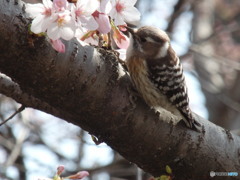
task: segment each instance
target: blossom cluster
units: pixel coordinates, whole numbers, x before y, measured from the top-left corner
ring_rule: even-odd
[[[77,38],[81,40],[85,40],[89,38],[94,38],[94,36],[99,36],[108,34],[112,29],[113,38],[119,48],[127,49],[128,43],[128,38],[119,30],[121,26],[126,26],[126,22],[129,23],[133,23],[139,21],[140,17],[140,13],[134,6],[137,0],[52,0],[42,0],[43,3],[33,4],[26,4],[26,10],[33,19],[31,26],[31,31],[36,34],[42,33],[46,33],[49,38],[52,45],[54,49],[60,52],[65,52],[65,46],[60,39],[68,40],[67,41],[73,38]]]

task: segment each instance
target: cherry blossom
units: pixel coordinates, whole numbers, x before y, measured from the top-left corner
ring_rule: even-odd
[[[65,11],[60,13],[54,14],[54,18],[53,16],[54,21],[50,24],[47,30],[47,34],[51,40],[56,40],[60,38],[61,38],[65,40],[69,40],[73,38],[75,34],[76,27],[75,26],[75,22],[72,17],[70,11],[66,10]]]
[[[43,4],[40,3],[36,4],[27,4],[26,7],[26,12],[28,12],[32,18],[34,18],[33,22],[32,20],[31,30],[33,33],[38,34],[42,32],[45,32],[46,30],[49,26],[52,20],[51,21],[52,9],[53,3],[49,0],[43,0]]]
[[[56,39],[58,40],[50,40],[52,47],[57,51],[61,53],[64,53],[65,51],[65,46],[60,39]]]
[[[78,0],[75,7],[73,11],[74,11],[74,15],[72,15],[76,17],[77,24],[80,26],[89,30],[96,30],[98,27],[98,23],[97,23],[92,15],[97,8],[98,2],[95,0]]]
[[[128,39],[121,31],[125,30],[120,26],[126,26],[126,22],[134,23],[140,19],[140,14],[134,6],[137,0],[79,0],[75,1],[61,0],[42,0],[42,4],[26,4],[26,10],[33,19],[31,27],[31,31],[36,34],[45,33],[49,37],[52,47],[59,52],[65,52],[65,46],[61,40],[70,40],[75,37],[79,40],[97,45],[101,40],[100,46],[109,46],[109,34],[113,38],[119,48],[126,49],[129,43]],[[113,33],[110,34],[111,29]]]
[[[127,24],[124,22],[128,22],[134,24],[140,20],[140,13],[134,6],[137,0],[111,0],[111,2],[113,7],[109,14],[112,19],[113,19],[116,26],[123,25]]]

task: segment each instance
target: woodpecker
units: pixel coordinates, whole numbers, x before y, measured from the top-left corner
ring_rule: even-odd
[[[126,65],[133,83],[140,94],[148,105],[156,110],[162,108],[181,118],[177,121],[183,120],[188,128],[197,129],[200,125],[194,118],[192,112],[189,107],[189,101],[185,79],[180,61],[174,50],[172,49],[168,35],[160,29],[148,26],[145,26],[138,29],[133,29],[126,27],[130,37],[130,44],[127,50],[126,57]]]

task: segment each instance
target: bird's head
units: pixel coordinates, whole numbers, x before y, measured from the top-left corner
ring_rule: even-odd
[[[134,55],[136,56],[136,55],[140,56],[144,58],[149,58],[156,59],[161,58],[166,56],[169,48],[170,46],[170,41],[168,35],[163,31],[157,28],[156,28],[149,26],[144,26],[138,29],[134,29],[127,27],[127,31],[129,32],[130,40],[130,44],[127,50],[127,57]]]

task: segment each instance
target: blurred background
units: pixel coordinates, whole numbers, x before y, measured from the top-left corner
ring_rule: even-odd
[[[172,46],[180,57],[184,67],[190,98],[190,103],[192,110],[201,116],[218,125],[231,130],[240,129],[240,34],[240,0],[138,0],[136,5],[142,15],[140,26],[147,25],[158,27],[168,32],[172,40]],[[85,180],[145,180],[149,177],[146,173],[139,171],[137,167],[124,159],[105,144],[95,145],[89,134],[78,127],[39,111],[31,109],[27,109],[15,116],[12,120],[0,127],[0,180],[29,180],[38,179],[35,177],[52,177],[56,171],[57,166],[62,164],[66,167],[65,175],[73,174],[81,170],[89,170],[90,176]],[[18,109],[20,105],[3,95],[0,95],[0,115],[1,121],[8,117]],[[27,0],[32,3],[39,1]]]

